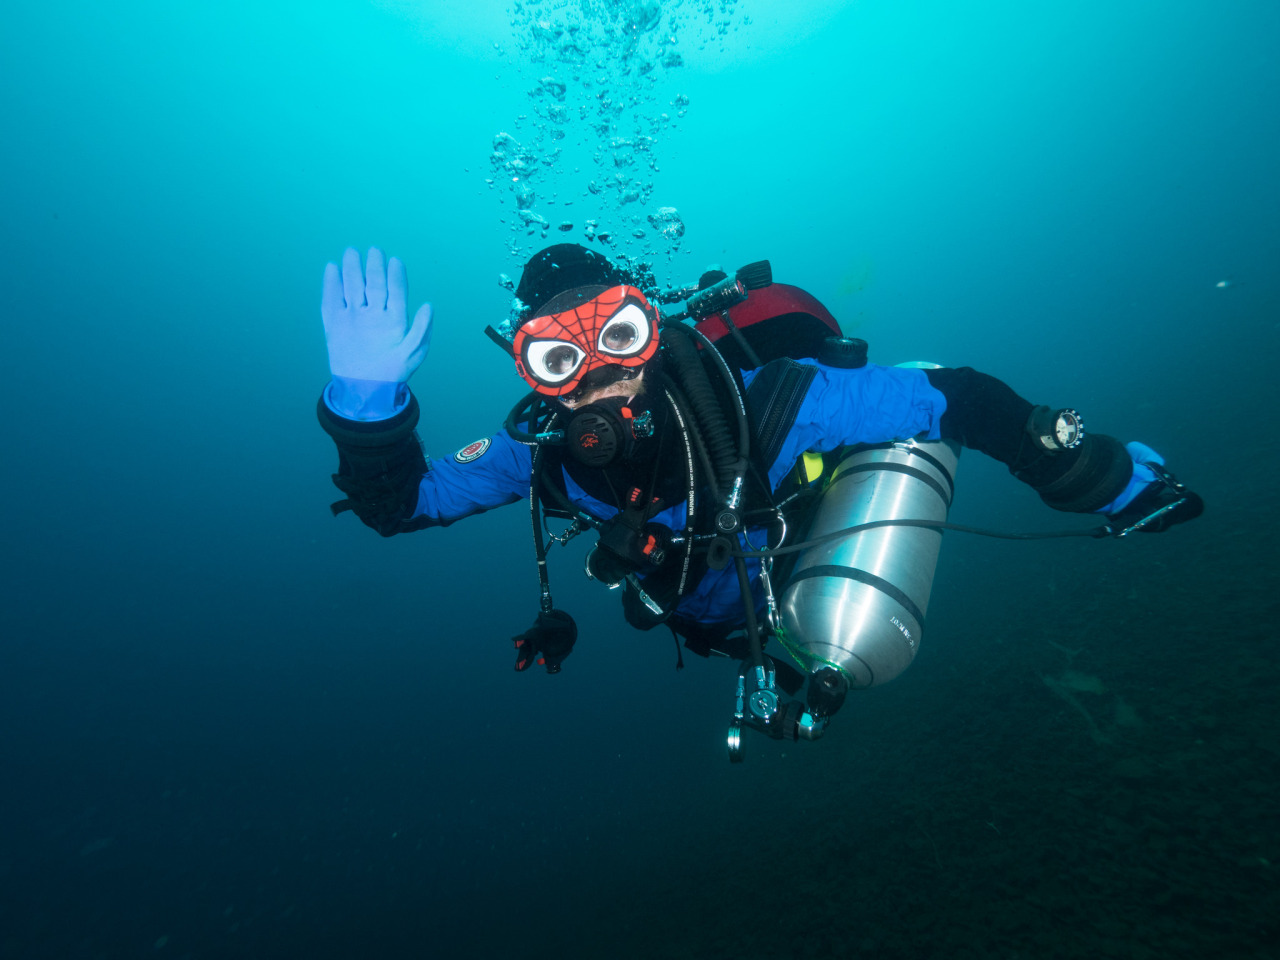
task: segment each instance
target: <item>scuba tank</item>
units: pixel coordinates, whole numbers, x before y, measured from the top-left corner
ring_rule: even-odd
[[[780,637],[786,647],[814,676],[834,667],[849,689],[863,688],[886,682],[904,672],[918,651],[941,540],[941,531],[920,526],[886,525],[813,546],[801,553],[780,598]],[[807,540],[861,524],[905,519],[945,522],[954,491],[954,477],[960,449],[953,441],[903,441],[854,449],[839,464],[815,509]]]
[[[839,707],[845,688],[859,689],[887,682],[905,671],[918,651],[941,540],[941,531],[924,526],[889,524],[814,545],[800,554],[779,600],[780,640],[812,675],[811,692],[836,687],[838,694],[830,712]],[[862,524],[903,520],[945,522],[954,496],[954,479],[961,447],[954,442],[908,440],[853,448],[839,463],[814,509],[806,539],[813,540]],[[936,370],[937,364],[912,362],[898,366]]]

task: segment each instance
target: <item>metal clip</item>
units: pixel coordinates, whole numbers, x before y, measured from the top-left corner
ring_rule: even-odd
[[[549,542],[564,546],[575,537],[585,531],[587,525],[578,519],[574,519],[570,525],[559,535],[551,532],[547,523],[547,518],[544,513],[542,520],[544,531],[549,539]]]
[[[1184,497],[1163,506],[1115,534],[1116,538],[1124,537],[1131,533],[1142,529],[1160,517],[1188,501]]]
[[[770,576],[773,561],[771,556],[767,556],[762,559],[760,573],[760,581],[764,592],[766,603],[766,621],[770,631],[776,633],[778,629],[778,607]]]
[[[626,581],[635,591],[638,597],[644,605],[648,609],[657,616],[663,616],[667,612],[641,588],[639,579],[634,572],[626,575]]]

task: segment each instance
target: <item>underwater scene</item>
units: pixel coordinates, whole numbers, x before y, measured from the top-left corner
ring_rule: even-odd
[[[0,580],[0,960],[205,960],[205,958],[1129,959],[1280,957],[1280,4],[1259,0],[65,0],[8,9],[0,32],[4,575]],[[757,448],[812,450],[799,394],[756,418],[768,364],[731,328],[770,292],[789,291],[843,353],[800,354],[786,341],[777,369],[866,384],[867,407],[829,402],[874,460],[880,439],[932,465],[871,464],[865,507],[834,519],[825,551],[774,567],[753,515],[813,546],[825,529],[812,513],[789,513]],[[794,576],[848,585],[824,610],[833,640],[805,636],[787,600]],[[1017,451],[1004,457],[994,432],[995,394],[958,386],[969,367],[1011,389]],[[1052,482],[1108,494],[1058,503],[1028,464],[1089,464]],[[801,469],[796,504],[833,503],[842,479]],[[694,582],[727,584],[733,637]],[[654,464],[624,495],[612,489],[621,463]],[[628,383],[665,384],[653,421]],[[873,660],[860,639],[874,618],[891,666]],[[581,255],[591,281],[557,282]]]

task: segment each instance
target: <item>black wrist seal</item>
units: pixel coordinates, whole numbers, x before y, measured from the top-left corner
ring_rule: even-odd
[[[419,419],[419,405],[412,394],[405,409],[389,419],[369,422],[348,420],[333,413],[321,398],[316,409],[321,427],[334,439],[339,455],[339,471],[332,475],[333,482],[348,498],[330,505],[335,515],[350,509],[366,524],[385,537],[416,528],[408,519],[415,511],[420,482],[428,467],[414,430]]]
[[[1047,505],[1056,510],[1082,513],[1095,512],[1115,499],[1126,487],[1132,475],[1133,463],[1125,447],[1113,436],[1089,433],[1077,447],[1052,454],[1042,454],[1026,467],[1015,471],[1016,476],[1033,487]]]

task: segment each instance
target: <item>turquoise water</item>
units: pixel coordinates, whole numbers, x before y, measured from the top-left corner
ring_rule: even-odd
[[[1276,937],[1278,835],[1273,487],[1280,451],[1269,423],[1280,344],[1280,7],[1268,2],[966,3],[734,1],[573,6],[377,2],[22,5],[0,30],[0,151],[6,563],[0,631],[0,957],[545,955],[714,957],[927,956],[1265,956]],[[416,381],[427,449],[442,455],[495,430],[523,387],[481,331],[506,317],[521,258],[546,243],[584,239],[587,219],[614,237],[606,251],[648,261],[662,284],[768,257],[777,279],[810,289],[883,364],[915,359],[978,367],[1038,402],[1078,407],[1095,429],[1152,444],[1210,505],[1201,522],[1140,543],[1017,545],[947,539],[922,654],[907,676],[846,709],[824,743],[797,748],[756,739],[742,768],[722,757],[733,689],[727,664],[695,662],[676,676],[668,643],[624,628],[613,598],[579,578],[577,556],[556,558],[557,598],[576,615],[584,637],[561,676],[512,675],[509,637],[525,628],[537,601],[526,514],[518,507],[391,542],[328,512],[335,457],[313,414],[327,371],[318,306],[322,268],[346,247],[378,245],[407,263],[411,300],[435,305],[434,346]],[[954,520],[1014,529],[1063,525],[997,465],[966,454]],[[533,233],[520,219],[511,171],[491,156],[503,132],[531,150]],[[547,52],[568,22],[583,24],[579,64]],[[673,243],[647,219],[662,206],[677,209],[685,233]]]

